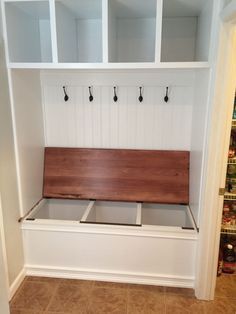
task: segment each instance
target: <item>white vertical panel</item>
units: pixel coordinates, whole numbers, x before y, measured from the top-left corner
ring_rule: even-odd
[[[84,127],[85,131],[84,136],[85,146],[88,147],[93,147],[93,137],[94,133],[93,126],[93,111],[95,104],[95,103],[97,96],[97,87],[96,89],[93,85],[91,88],[91,91],[93,95],[94,99],[91,103],[89,100],[89,90],[87,86],[84,86],[83,89],[83,93],[84,113]]]
[[[94,147],[101,147],[102,142],[101,139],[101,107],[101,87],[97,87],[93,89],[94,93],[94,99],[92,103],[92,129],[93,133],[92,136],[93,140],[92,145]]]
[[[164,76],[157,73],[149,76],[141,73],[130,74],[96,73],[91,73],[84,75],[73,75],[65,73],[62,77],[55,75],[46,76],[42,83],[45,96],[45,113],[47,145],[54,146],[70,146],[85,147],[118,148],[163,149],[190,150],[193,95],[193,76],[188,74],[178,76],[173,73]],[[70,99],[67,103],[64,102],[62,88],[63,84],[67,85]],[[169,102],[165,104],[164,99],[166,86],[169,86]],[[139,86],[143,86],[143,102],[139,103]],[[117,86],[118,102],[113,102],[114,86]],[[89,101],[89,88],[91,82],[94,101]]]
[[[128,146],[127,136],[128,122],[128,116],[127,112],[128,108],[128,88],[123,86],[122,86],[118,88],[118,96],[119,100],[118,107],[118,114],[119,118],[118,119],[118,147],[127,148]]]
[[[101,105],[101,116],[100,114],[101,122],[101,136],[102,146],[103,148],[110,147],[110,102],[109,95],[108,91],[106,87],[101,87],[101,96],[102,100]]]
[[[127,140],[128,147],[132,148],[136,148],[137,142],[137,136],[136,138],[137,132],[137,105],[138,91],[136,87],[130,87],[128,88],[127,99],[127,127],[126,125],[127,133]]]
[[[115,147],[113,148],[119,147],[119,109],[120,102],[119,98],[117,102],[114,102],[114,99],[113,101],[114,93],[113,86],[110,86],[108,91],[110,102],[110,147]]]
[[[56,28],[58,56],[58,62],[75,62],[78,60],[77,49],[77,28],[75,16],[72,13],[65,5],[58,1],[55,2],[56,22]]]
[[[67,88],[67,92],[69,95],[69,99],[66,103],[64,100],[64,95],[62,86],[48,86],[44,91],[44,96],[47,100],[47,104],[44,109],[45,115],[46,139],[46,146],[76,146],[76,125],[75,123],[76,119],[75,98],[76,100],[75,91],[71,88]]]
[[[76,100],[75,98],[76,106],[76,113],[75,117],[76,121],[76,146],[79,147],[84,147],[85,145],[85,130],[84,115],[84,111],[83,92],[83,87],[80,86],[76,88]]]

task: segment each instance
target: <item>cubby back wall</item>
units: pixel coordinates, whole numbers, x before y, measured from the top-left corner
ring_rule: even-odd
[[[158,72],[132,71],[134,72],[114,71],[104,72],[77,71],[60,72],[56,71],[50,72],[45,71],[41,73],[46,146],[61,147],[133,148],[146,149],[191,150],[191,135],[192,113],[194,82],[194,71],[172,70],[166,72],[159,70]],[[63,85],[70,99],[65,103]],[[114,102],[114,86],[116,86],[118,101]],[[89,86],[91,86],[91,92],[93,96],[93,101],[89,102]],[[169,102],[165,102],[166,87],[168,87]],[[143,102],[139,102],[140,86],[143,98]]]

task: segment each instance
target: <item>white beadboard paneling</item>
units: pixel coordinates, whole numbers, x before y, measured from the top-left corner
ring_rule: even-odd
[[[50,146],[117,148],[164,149],[190,150],[191,144],[191,131],[194,75],[188,71],[179,76],[173,72],[169,74],[157,73],[153,74],[137,73],[116,74],[99,72],[77,75],[65,72],[63,78],[57,74],[42,73],[42,83],[44,98],[44,104],[46,144]],[[62,86],[67,85],[69,101],[64,103]],[[164,99],[166,86],[170,86],[170,101],[165,104]],[[143,102],[139,103],[139,86],[143,86]],[[89,86],[91,86],[94,99],[91,103],[89,100]],[[114,102],[114,85],[117,89],[118,102]]]
[[[70,96],[67,102],[64,101],[64,94],[62,86],[47,86],[44,90],[44,101],[47,101],[47,106],[44,107],[45,120],[46,140],[46,144],[51,146],[53,142],[55,146],[76,146],[76,121],[75,117],[76,113],[76,105],[75,107],[76,99],[75,88],[71,87],[70,88],[66,87],[67,88],[67,92]]]

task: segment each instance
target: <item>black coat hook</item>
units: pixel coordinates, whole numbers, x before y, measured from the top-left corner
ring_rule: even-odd
[[[138,99],[141,103],[143,101],[142,88],[143,87],[139,87],[140,93],[140,95]]]
[[[166,88],[166,94],[164,98],[164,101],[167,103],[169,100],[169,94],[168,96],[169,92],[169,88],[167,86]]]
[[[92,87],[90,85],[89,87],[89,101],[92,102],[93,100],[94,99],[91,91]]]
[[[116,101],[117,103],[118,99],[116,91],[116,86],[114,86],[114,96],[113,99],[115,103]]]
[[[69,99],[69,96],[67,95],[66,88],[67,87],[63,86],[64,96],[64,100],[66,103]]]

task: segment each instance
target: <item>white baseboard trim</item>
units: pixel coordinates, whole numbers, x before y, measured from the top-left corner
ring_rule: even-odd
[[[25,265],[26,275],[33,276],[52,277],[56,278],[79,279],[88,280],[103,281],[120,282],[125,283],[144,284],[148,285],[169,286],[173,287],[194,288],[194,277],[184,277],[153,274],[141,273],[121,272],[99,270],[93,269],[86,269],[72,268],[39,266],[33,265]]]
[[[10,286],[9,291],[9,300],[11,300],[14,295],[19,287],[23,281],[25,277],[26,273],[26,270],[23,268],[14,281]]]

